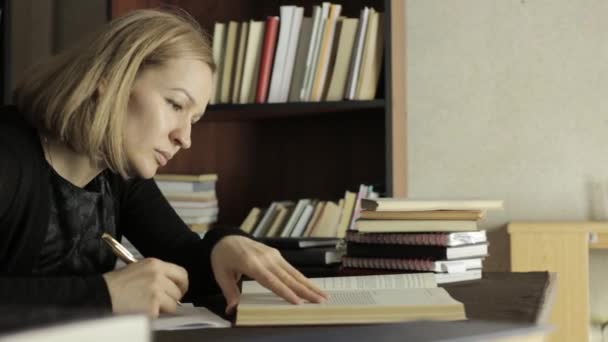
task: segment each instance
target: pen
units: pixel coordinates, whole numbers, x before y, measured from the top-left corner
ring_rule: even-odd
[[[137,262],[137,259],[132,255],[128,249],[110,235],[104,232],[102,235],[102,240],[108,244],[111,248],[115,255],[119,257],[121,260],[127,264],[131,264],[132,263]],[[176,303],[181,306],[183,304],[179,301]]]

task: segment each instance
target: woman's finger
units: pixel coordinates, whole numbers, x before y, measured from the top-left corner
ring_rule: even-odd
[[[290,276],[297,282],[303,286],[307,289],[305,298],[312,302],[321,302],[328,299],[329,295],[315,284],[314,282],[306,277],[300,272],[285,260],[280,264]]]
[[[283,298],[289,302],[293,304],[301,304],[302,300],[295,292],[286,285],[283,281],[267,268],[261,267],[253,270],[253,272],[246,274],[258,282],[263,286],[267,288],[279,296]]]

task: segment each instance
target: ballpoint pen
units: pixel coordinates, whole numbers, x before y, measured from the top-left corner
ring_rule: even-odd
[[[132,255],[128,249],[115,239],[109,234],[104,232],[102,235],[102,240],[108,244],[111,248],[115,255],[121,259],[124,263],[129,264],[137,262],[137,259]],[[183,304],[179,301],[176,303],[181,306]]]

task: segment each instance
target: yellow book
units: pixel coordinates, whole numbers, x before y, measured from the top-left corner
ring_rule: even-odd
[[[369,16],[369,20],[365,40],[365,46],[363,53],[360,70],[360,74],[357,85],[357,89],[355,97],[358,100],[374,100],[381,69],[383,52],[383,15],[371,9]]]
[[[254,228],[260,217],[261,213],[261,209],[257,207],[253,207],[255,208],[252,208],[248,215],[242,223],[240,227],[240,229],[248,233],[251,233],[252,229]]]
[[[357,198],[357,194],[353,192],[346,191],[344,199],[344,203],[337,229],[337,237],[341,238],[345,237],[347,231],[350,225]]]
[[[414,320],[459,320],[466,319],[464,305],[451,297],[445,289],[437,287],[434,275],[430,273],[412,273],[366,276],[318,278],[311,279],[329,294],[330,298],[327,302],[319,304],[309,302],[299,305],[293,305],[253,281],[244,281],[236,318],[236,326],[290,325],[366,324],[375,323],[400,322]]]

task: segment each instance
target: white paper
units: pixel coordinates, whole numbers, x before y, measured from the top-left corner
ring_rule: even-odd
[[[231,323],[203,307],[195,307],[189,303],[183,303],[180,307],[179,305],[175,314],[162,314],[159,318],[152,320],[151,324],[153,330],[184,330],[191,329],[214,328],[223,328],[230,327]]]

